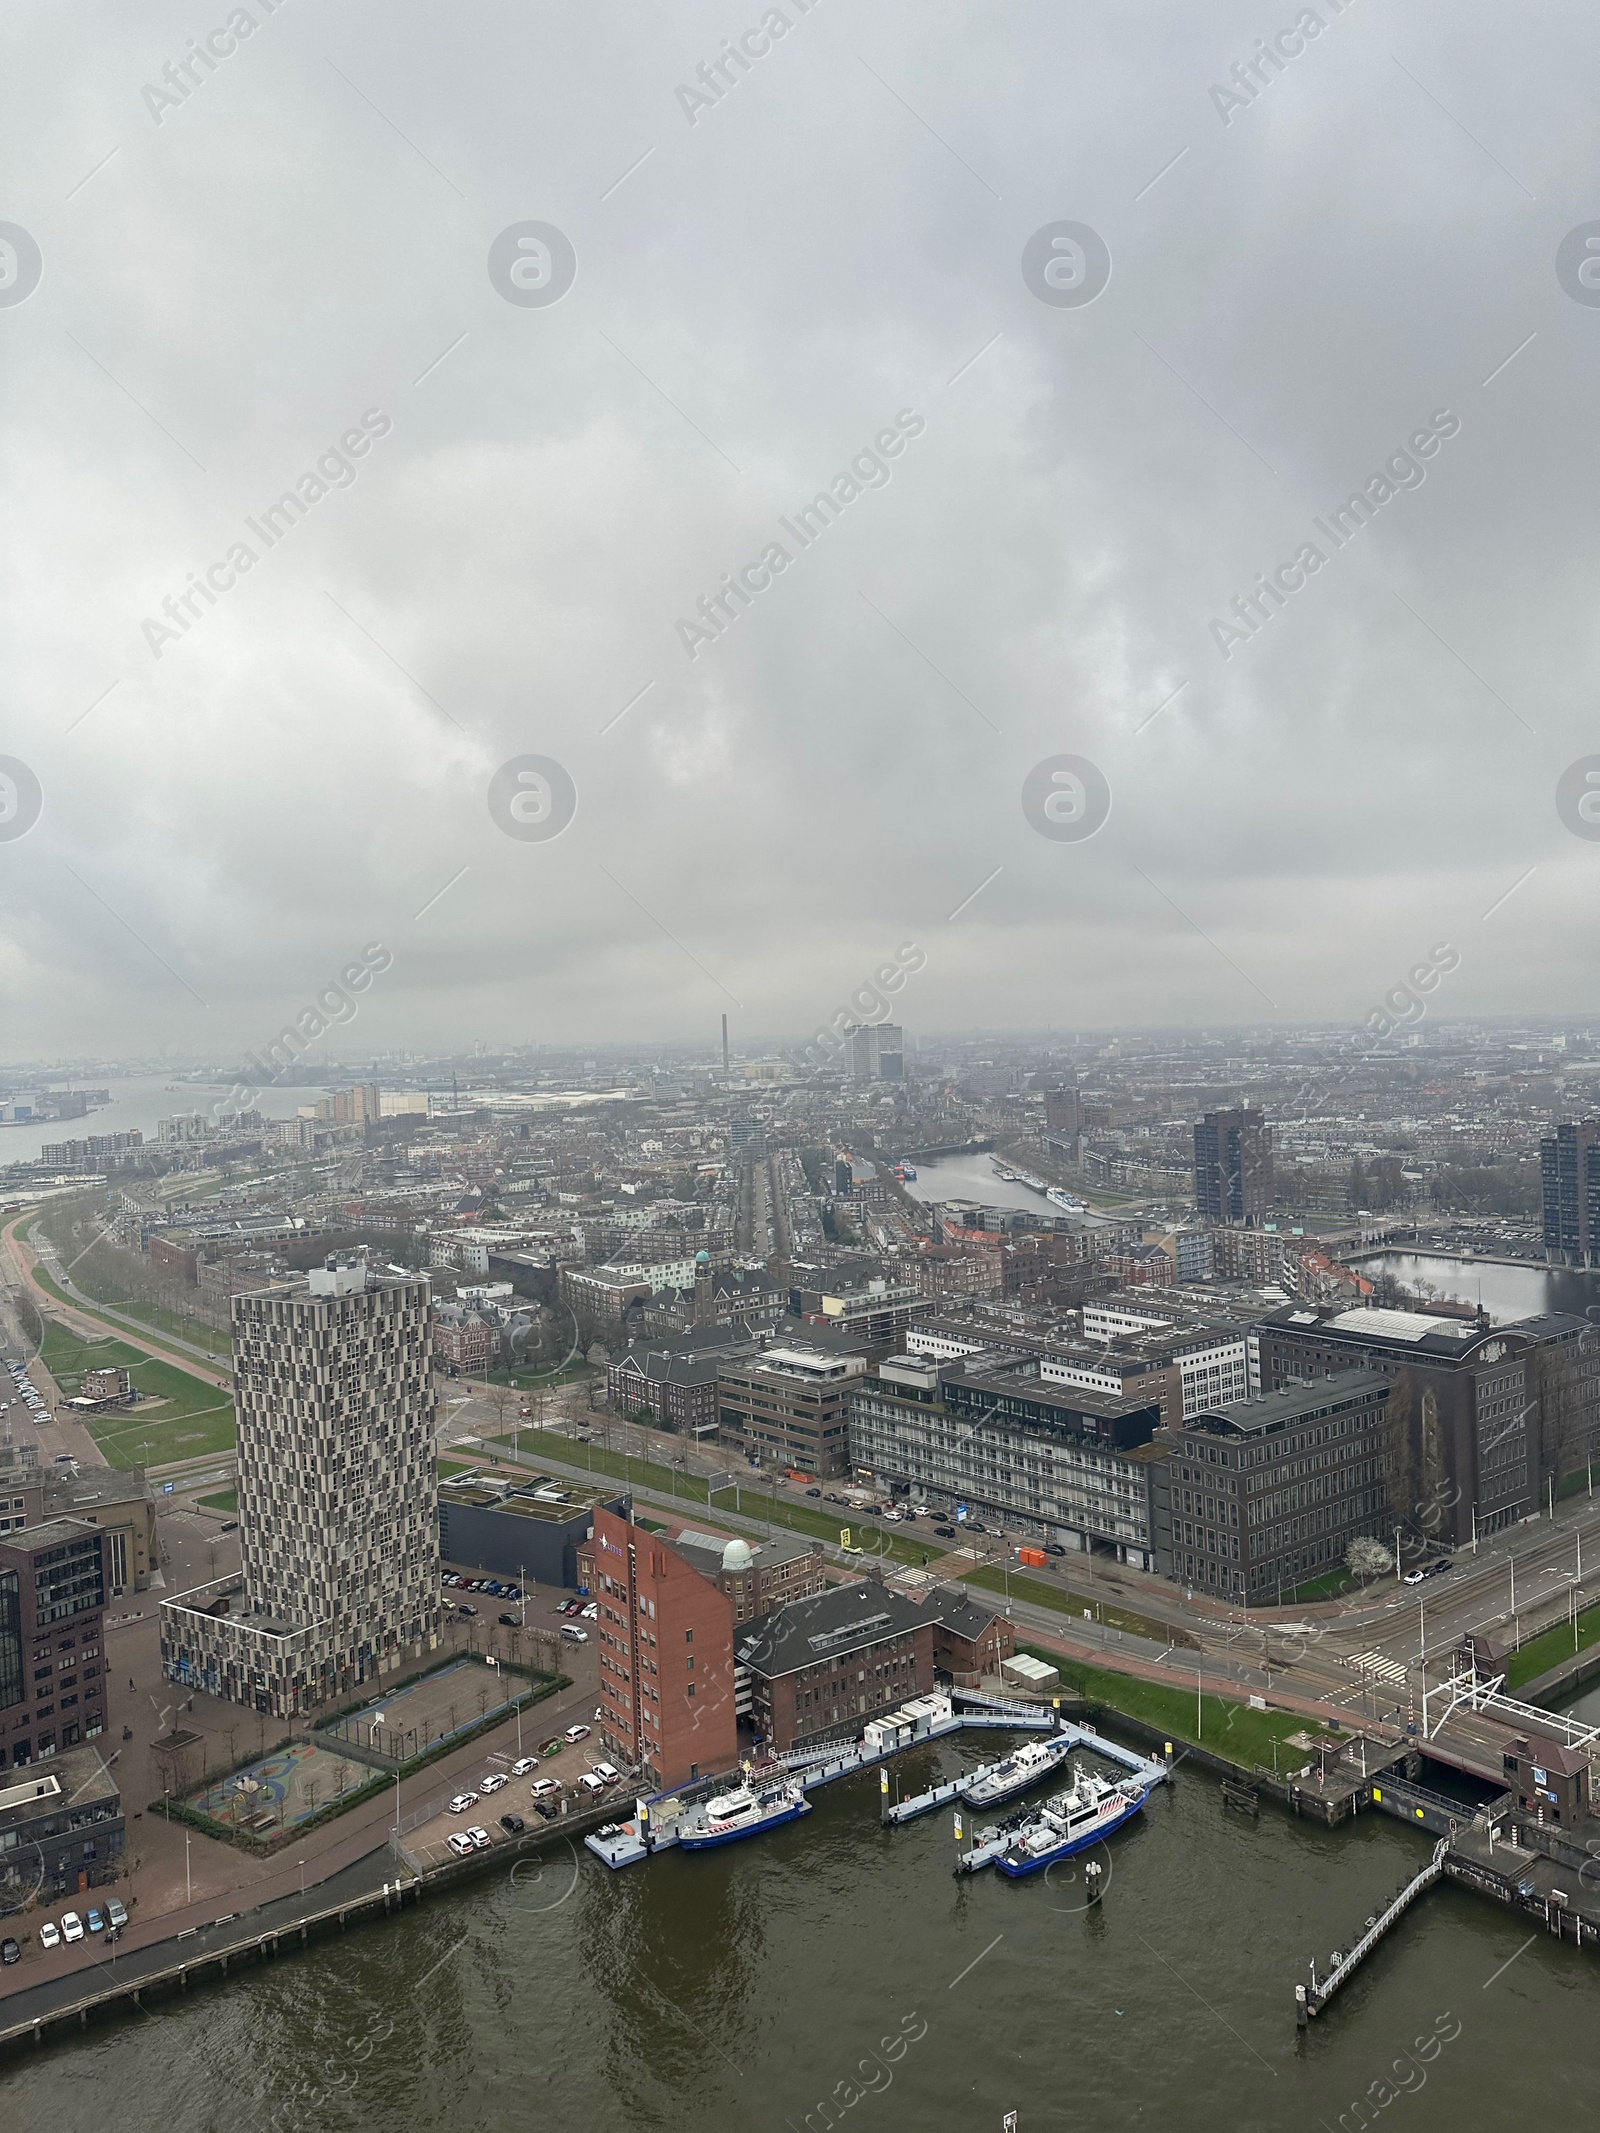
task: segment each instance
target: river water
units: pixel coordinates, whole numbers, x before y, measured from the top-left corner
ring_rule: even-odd
[[[1449,1886],[1431,1891],[1303,2040],[1294,2031],[1292,1988],[1427,1856],[1424,1841],[1376,1814],[1331,1832],[1267,1809],[1256,1823],[1224,1811],[1214,1779],[1182,1767],[1136,1825],[1112,1841],[1104,1904],[1087,1911],[1076,1870],[1025,1883],[951,1879],[951,1815],[883,1832],[873,1772],[821,1790],[811,1816],[771,1836],[691,1858],[675,1852],[615,1874],[570,1848],[239,1976],[0,2063],[0,2124],[30,2133],[207,2133],[227,2127],[514,2133],[846,2125],[852,2133],[998,2133],[1009,2109],[1025,2133],[1052,2126],[1244,2133],[1327,2127],[1383,2080],[1400,2089],[1391,2123],[1421,2133],[1503,2125],[1584,2124],[1600,2083],[1600,1967]],[[901,1762],[901,1786],[916,1789],[978,1751],[943,1743]],[[1416,2065],[1391,2066],[1418,2036],[1435,2037]]]
[[[106,1088],[112,1099],[109,1105],[92,1107],[83,1118],[0,1126],[0,1166],[38,1159],[44,1144],[140,1129],[147,1140],[155,1140],[160,1119],[181,1114],[209,1111],[218,1098],[227,1095],[233,1085],[174,1084],[169,1076],[157,1075],[111,1079],[86,1074],[74,1086]],[[254,1105],[266,1118],[294,1118],[300,1105],[314,1102],[321,1092],[319,1088],[298,1086],[258,1090]]]
[[[986,1153],[931,1157],[914,1163],[919,1176],[905,1185],[909,1195],[926,1204],[954,1199],[975,1201],[990,1207],[1025,1209],[1040,1216],[1053,1217],[1059,1212],[1043,1195],[1020,1184],[1005,1182],[995,1173],[990,1156]]]

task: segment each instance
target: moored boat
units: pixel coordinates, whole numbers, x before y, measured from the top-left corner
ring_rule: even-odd
[[[1031,1875],[1101,1841],[1142,1809],[1148,1790],[1136,1779],[1112,1781],[1076,1768],[1073,1785],[1024,1820],[1011,1841],[993,1860],[1000,1872],[1014,1879]]]
[[[774,1785],[760,1788],[744,1785],[710,1798],[678,1825],[678,1843],[682,1849],[691,1851],[716,1847],[784,1825],[812,1810],[799,1786],[789,1779]]]
[[[982,1776],[962,1785],[959,1794],[973,1808],[987,1808],[1004,1804],[1059,1769],[1069,1758],[1074,1744],[1071,1736],[1059,1736],[1054,1739],[1028,1741]]]

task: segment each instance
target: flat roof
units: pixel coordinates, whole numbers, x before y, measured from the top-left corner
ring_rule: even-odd
[[[1173,1431],[1174,1435],[1198,1429],[1207,1434],[1217,1433],[1204,1427],[1207,1423],[1221,1422],[1228,1433],[1254,1437],[1318,1415],[1376,1393],[1388,1394],[1393,1382],[1380,1371],[1358,1369],[1338,1373],[1306,1385],[1285,1386],[1282,1390],[1203,1410]]]

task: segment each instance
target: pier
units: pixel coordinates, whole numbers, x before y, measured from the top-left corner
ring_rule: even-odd
[[[1452,1841],[1446,1836],[1436,1843],[1430,1860],[1410,1882],[1406,1882],[1384,1910],[1369,1920],[1366,1930],[1349,1951],[1335,1953],[1333,1967],[1319,1983],[1313,1961],[1311,1986],[1296,1986],[1296,2026],[1306,2028],[1310,2017],[1321,2013],[1335,1994],[1416,1900],[1443,1876]]]
[[[1085,1726],[1063,1723],[1055,1737],[1065,1740],[1071,1752],[1081,1749],[1104,1757],[1149,1784],[1167,1782],[1171,1774],[1165,1760],[1147,1758],[1100,1736]],[[900,1825],[958,1799],[965,1799],[967,1792],[999,1765],[987,1765],[888,1807],[883,1818],[888,1825]]]

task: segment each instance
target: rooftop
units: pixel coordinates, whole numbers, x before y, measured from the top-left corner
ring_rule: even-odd
[[[737,1662],[767,1676],[782,1675],[910,1631],[930,1619],[922,1608],[875,1581],[837,1587],[812,1598],[796,1601],[750,1625],[736,1646]]]
[[[1355,1402],[1388,1395],[1392,1381],[1378,1370],[1354,1369],[1317,1380],[1314,1384],[1287,1386],[1279,1391],[1208,1409],[1181,1425],[1182,1431],[1249,1437],[1257,1437],[1340,1410]]]

